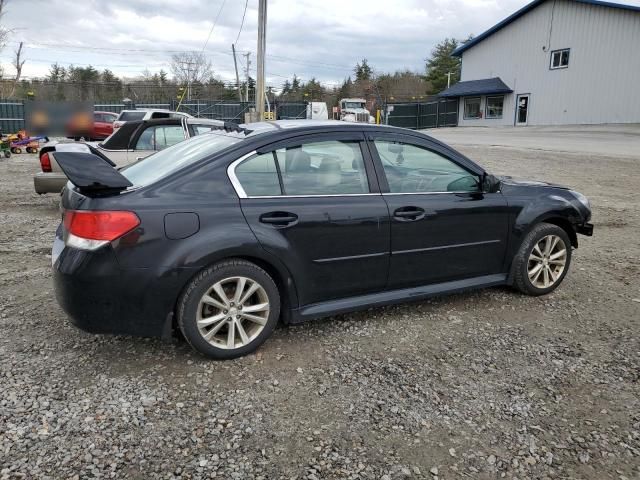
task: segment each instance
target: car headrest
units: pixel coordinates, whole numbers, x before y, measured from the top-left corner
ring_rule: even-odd
[[[331,187],[340,184],[342,179],[340,163],[334,159],[324,158],[321,163],[318,170],[318,183],[323,186],[327,187]]]
[[[287,167],[288,173],[308,172],[311,167],[311,158],[309,154],[301,150],[296,150],[293,154]]]

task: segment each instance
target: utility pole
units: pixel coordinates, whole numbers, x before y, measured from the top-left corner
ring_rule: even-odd
[[[245,52],[247,53],[243,54],[246,58],[246,63],[245,78],[246,82],[245,87],[245,102],[249,102],[249,83],[250,63],[251,63],[250,58],[251,52]]]
[[[182,68],[186,71],[187,75],[187,100],[191,100],[191,90],[192,78],[192,74],[196,72],[198,68],[194,68],[197,62],[193,61],[182,61]]]
[[[233,44],[232,43],[232,48],[234,63],[237,89],[239,100],[242,101],[242,97],[241,88],[240,84],[236,57],[235,45]]]
[[[256,97],[256,109],[258,116],[258,121],[264,121],[265,101],[265,61],[266,39],[267,7],[267,0],[259,0],[258,23],[257,61]]]
[[[451,87],[450,86],[451,74],[452,76],[453,72],[448,72],[446,73],[447,77],[447,88]]]

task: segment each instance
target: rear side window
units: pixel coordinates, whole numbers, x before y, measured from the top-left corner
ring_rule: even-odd
[[[141,120],[145,117],[145,112],[143,111],[124,111],[120,113],[118,120],[121,121],[128,121]]]
[[[194,134],[197,135],[210,132],[210,131],[218,129],[218,127],[214,125],[194,124],[193,127]]]
[[[242,186],[248,196],[274,196],[281,195],[281,190],[273,152],[253,156],[236,167],[235,174]]]
[[[161,126],[155,126],[149,127],[142,132],[136,144],[135,150],[162,150],[179,142],[184,140],[184,132],[182,126],[176,126],[165,125]]]
[[[342,141],[332,140],[306,143],[283,148],[267,154],[254,156],[237,166],[235,170],[236,176],[248,196],[282,195],[301,196],[365,194],[369,192],[367,177],[359,141]],[[260,184],[268,177],[269,193],[262,193]],[[256,171],[259,163],[262,180]]]

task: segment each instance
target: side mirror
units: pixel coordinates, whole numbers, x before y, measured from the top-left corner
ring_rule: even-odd
[[[489,174],[485,174],[482,178],[482,191],[485,193],[495,193],[499,191],[500,185],[500,180],[493,175]]]

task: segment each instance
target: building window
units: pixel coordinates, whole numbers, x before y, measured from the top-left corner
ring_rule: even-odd
[[[498,119],[502,118],[503,114],[503,108],[504,96],[496,96],[492,97],[486,97],[486,110],[485,117],[488,119]]]
[[[464,119],[477,119],[481,118],[481,97],[475,97],[473,98],[465,98],[464,103]]]
[[[562,49],[560,50],[556,50],[551,52],[550,69],[556,69],[567,68],[569,63],[569,59],[570,49]]]

